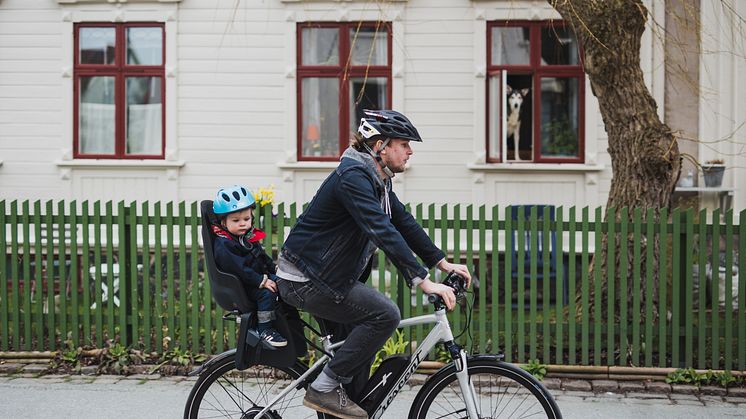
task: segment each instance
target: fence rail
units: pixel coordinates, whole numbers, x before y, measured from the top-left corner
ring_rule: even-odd
[[[504,352],[508,360],[522,362],[535,358],[544,363],[579,365],[629,365],[746,370],[746,282],[738,279],[746,264],[746,211],[740,212],[740,223],[734,224],[732,212],[675,209],[656,218],[652,210],[609,209],[608,223],[601,208],[448,206],[416,205],[411,211],[430,237],[454,259],[472,267],[476,279],[472,305],[450,314],[455,331],[468,329],[458,340],[481,351]],[[197,203],[28,202],[0,201],[0,247],[6,250],[0,266],[0,351],[55,350],[68,340],[74,345],[104,346],[110,340],[159,352],[174,345],[194,352],[215,353],[235,345],[236,325],[222,320],[222,312],[212,300],[203,264]],[[384,254],[378,251],[369,283],[393,298],[405,317],[427,312],[421,292],[408,290]],[[301,210],[298,205],[280,203],[272,209],[265,206],[259,219],[267,235],[263,244],[275,254]],[[421,340],[426,332],[420,325],[407,333],[408,340]],[[606,263],[593,262],[594,252],[606,249]],[[658,237],[657,269],[654,246],[645,245]],[[627,244],[621,252],[615,244],[616,239]],[[602,289],[602,278],[609,278],[606,289]],[[609,234],[607,243],[599,233]]]

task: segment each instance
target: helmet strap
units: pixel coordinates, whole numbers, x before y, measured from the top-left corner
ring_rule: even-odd
[[[250,240],[254,235],[254,233],[255,227],[252,226],[245,234],[239,237],[238,236],[238,241],[243,247],[248,249],[252,249],[254,245],[253,244]]]
[[[384,164],[380,155],[381,150],[383,150],[389,142],[391,138],[387,138],[383,141],[382,145],[377,152],[374,152],[372,148],[365,142],[363,142],[363,146],[373,158],[374,158],[381,168],[383,172],[387,177],[392,178],[394,177],[394,173]]]

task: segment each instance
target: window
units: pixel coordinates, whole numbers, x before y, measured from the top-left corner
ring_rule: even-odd
[[[363,109],[383,109],[391,107],[391,27],[389,23],[375,22],[358,23],[298,23],[297,60],[298,96],[297,152],[298,160],[336,161],[349,143],[350,136],[357,128]]]
[[[75,52],[74,63],[74,158],[160,159],[164,157],[164,44],[164,28],[162,24],[135,23],[119,24],[77,24],[74,30]]]
[[[572,162],[576,163],[583,162],[584,154],[584,74],[582,69],[580,48],[570,28],[557,21],[523,22],[489,22],[488,27],[488,60],[488,122],[487,145],[489,162],[524,161],[542,163]]]

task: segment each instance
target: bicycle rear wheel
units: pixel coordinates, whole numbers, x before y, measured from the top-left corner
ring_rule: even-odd
[[[267,404],[274,397],[305,371],[305,367],[299,364],[286,368],[276,368],[265,366],[257,366],[241,371],[235,369],[235,353],[220,360],[201,373],[190,393],[184,412],[184,419],[228,418],[245,419],[254,418]],[[289,418],[324,418],[324,416],[302,405],[305,389],[303,385],[295,388],[271,409],[266,417],[274,419]]]
[[[468,368],[471,383],[476,395],[477,410],[480,418],[538,418],[561,419],[561,413],[551,395],[536,379],[525,371],[511,364],[489,360],[470,360]],[[409,418],[415,419],[438,418],[466,418],[467,414],[465,403],[456,375],[455,367],[451,366],[430,378],[417,395],[410,411]]]

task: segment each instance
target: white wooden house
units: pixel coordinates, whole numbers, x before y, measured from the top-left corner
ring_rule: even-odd
[[[335,163],[364,107],[391,107],[409,115],[426,141],[416,145],[410,169],[396,178],[395,188],[404,202],[515,204],[540,203],[594,207],[606,204],[612,173],[603,124],[587,79],[581,71],[577,43],[546,1],[479,0],[0,0],[0,199],[198,200],[210,198],[218,186],[239,183],[255,188],[274,184],[278,201],[307,201]],[[723,158],[727,166],[722,188],[697,192],[710,206],[726,195],[737,210],[746,208],[746,71],[745,2],[737,0],[666,1],[645,0],[651,18],[643,40],[642,68],[663,120],[697,142],[682,142],[682,149],[696,161]],[[518,153],[507,134],[506,91],[507,87],[528,90],[522,111]],[[702,25],[687,26],[686,16]]]

